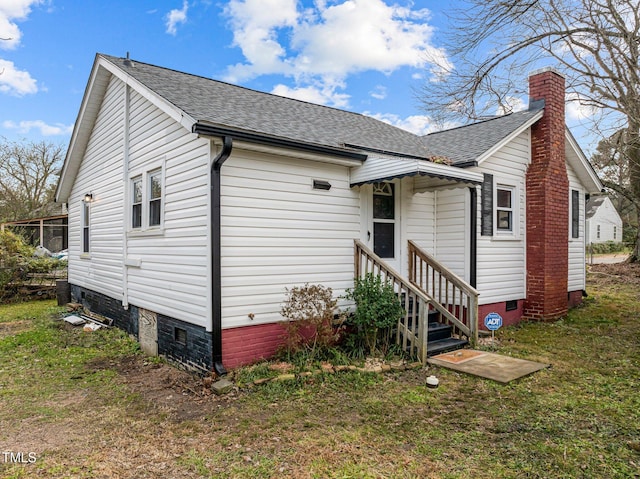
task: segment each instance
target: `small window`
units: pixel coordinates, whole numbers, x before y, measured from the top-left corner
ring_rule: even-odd
[[[89,253],[90,249],[90,201],[83,201],[82,204],[82,253]]]
[[[505,232],[514,233],[514,188],[512,187],[498,186],[496,192],[496,228],[498,232]]]
[[[187,343],[187,333],[185,329],[177,327],[175,327],[174,330],[174,338],[175,342],[182,345],[186,345]]]
[[[599,239],[600,239],[600,229],[601,229],[600,225],[597,225],[596,232],[596,238]]]
[[[617,238],[617,227],[615,226],[613,226],[613,240],[615,241]]]
[[[161,171],[157,171],[149,174],[149,226],[159,226],[161,223],[162,197]]]
[[[137,177],[132,180],[132,228],[142,228],[142,194],[143,190],[141,177]]]
[[[571,237],[575,239],[575,238],[579,238],[580,214],[580,201],[579,197],[580,195],[578,190],[572,190],[571,193]]]

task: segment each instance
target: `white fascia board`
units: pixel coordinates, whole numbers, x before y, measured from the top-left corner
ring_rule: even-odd
[[[182,110],[155,93],[130,75],[124,70],[104,58],[99,57],[99,65],[102,66],[119,79],[129,86],[144,98],[169,116],[174,120],[179,123],[191,133],[192,127],[196,121]]]
[[[195,120],[175,106],[156,94],[124,71],[100,55],[97,55],[88,81],[62,169],[55,195],[55,202],[67,202],[76,175],[79,169],[81,161],[99,111],[100,105],[111,75],[115,76],[128,85],[159,109],[164,112],[190,132]]]
[[[92,129],[98,114],[100,103],[109,81],[110,75],[99,67],[100,56],[96,56],[89,79],[86,87],[67,151],[56,190],[55,197],[56,202],[67,202],[74,180],[80,165],[82,155],[79,151],[84,152]]]
[[[511,133],[499,142],[494,145],[477,158],[476,161],[479,165],[480,164],[489,158],[523,132],[529,128],[535,123],[542,118],[545,110],[541,110],[525,123]]]
[[[332,156],[329,154],[324,155],[319,153],[306,152],[296,149],[292,149],[276,147],[238,140],[234,140],[232,148],[269,154],[276,156],[280,156],[293,158],[320,162],[333,164],[350,167],[356,167],[362,164],[362,160]],[[220,145],[221,141],[216,139],[213,143]]]
[[[566,155],[567,161],[575,171],[583,185],[589,193],[595,194],[601,192],[603,188],[602,183],[595,171],[569,129],[565,128],[566,148],[570,148],[569,154]]]

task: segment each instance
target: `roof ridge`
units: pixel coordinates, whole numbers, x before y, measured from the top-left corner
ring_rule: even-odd
[[[514,115],[527,113],[544,108],[544,102],[539,106],[540,101],[536,101],[531,103],[527,109],[508,113],[503,115],[498,115],[478,121],[434,132],[432,132],[422,136],[421,138],[424,138],[442,133],[450,132],[456,130],[473,126],[479,125],[493,121],[506,118]]]
[[[119,57],[102,53],[98,53],[98,55],[113,63],[112,59],[123,61],[129,59],[134,65],[137,63],[150,67],[172,72],[226,85],[232,87],[259,94],[308,105],[315,107],[320,107],[339,112],[358,116],[358,117],[381,121],[371,116],[349,110],[339,108],[312,102],[289,97],[259,90],[252,88],[213,78],[187,72],[171,68],[161,66],[146,62],[140,61],[130,58]],[[420,136],[414,134],[418,139]],[[408,130],[402,130],[410,133]]]

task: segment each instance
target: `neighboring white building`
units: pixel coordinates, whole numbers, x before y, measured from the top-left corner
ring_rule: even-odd
[[[623,237],[622,220],[619,214],[608,196],[591,196],[587,202],[586,207],[586,219],[587,235],[586,239],[587,243],[621,242]]]
[[[135,61],[98,54],[95,61],[75,126],[55,198],[69,204],[69,282],[74,300],[99,313],[114,318],[116,325],[136,336],[147,351],[162,354],[197,368],[223,370],[272,354],[282,340],[280,308],[286,288],[307,283],[323,283],[340,295],[354,283],[354,240],[360,241],[403,277],[409,274],[409,240],[479,291],[480,316],[497,311],[511,324],[523,316],[545,318],[544,305],[550,302],[535,291],[546,268],[561,278],[554,282],[559,313],[578,301],[585,286],[584,196],[601,190],[600,182],[564,124],[563,79],[550,70],[531,77],[535,85],[554,81],[553,98],[537,97],[528,110],[436,134],[421,137],[366,116],[260,92]],[[544,165],[552,144],[562,146],[552,152],[556,162],[553,172],[532,171],[532,163]],[[556,137],[551,141],[537,130],[553,117]],[[560,198],[545,202],[539,195],[554,190]],[[538,231],[546,231],[541,244],[532,241]],[[456,300],[450,300],[449,310],[456,311]]]

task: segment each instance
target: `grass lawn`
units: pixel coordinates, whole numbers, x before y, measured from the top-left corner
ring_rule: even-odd
[[[640,270],[602,265],[604,269],[589,276],[589,299],[565,319],[554,323],[530,323],[497,331],[499,353],[553,364],[551,368],[506,385],[434,367],[381,375],[353,372],[320,375],[288,382],[271,382],[218,397],[206,393],[200,380],[138,352],[137,344],[115,329],[87,333],[52,318],[60,313],[52,301],[0,306],[0,478],[418,478],[640,478]],[[441,379],[439,389],[427,389],[423,383],[430,373]]]

